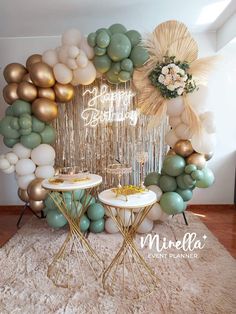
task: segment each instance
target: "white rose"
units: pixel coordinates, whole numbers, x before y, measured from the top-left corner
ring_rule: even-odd
[[[174,91],[175,90],[175,86],[172,84],[171,84],[167,86],[167,89],[171,91]]]
[[[180,73],[180,75],[184,76],[185,75],[185,71],[182,69],[180,67],[178,73]]]
[[[169,70],[167,66],[164,66],[162,69],[162,74],[166,75],[167,74],[169,73]]]
[[[183,79],[185,82],[188,78],[188,76],[186,75],[184,75]]]
[[[179,96],[183,94],[184,89],[180,87],[180,88],[177,89],[177,93]]]
[[[164,75],[161,74],[158,78],[158,82],[162,84],[163,84],[165,79]]]

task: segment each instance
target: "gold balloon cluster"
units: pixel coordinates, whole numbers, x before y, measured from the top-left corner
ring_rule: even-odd
[[[51,67],[42,62],[42,56],[38,54],[34,54],[29,57],[26,62],[26,67],[18,63],[12,63],[7,65],[4,70],[4,77],[8,84],[3,88],[3,97],[6,102],[11,105],[15,100],[20,99],[32,103],[32,113],[40,120],[46,122],[51,121],[57,117],[58,111],[57,102],[65,103],[70,101],[74,96],[74,87],[70,84],[61,84],[56,81]]]

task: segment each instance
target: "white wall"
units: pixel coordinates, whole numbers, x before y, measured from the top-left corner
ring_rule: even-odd
[[[221,53],[225,56],[224,61],[219,66],[212,76],[209,86],[209,107],[215,112],[216,118],[218,138],[218,143],[214,158],[208,163],[216,175],[216,183],[210,188],[205,190],[197,188],[194,192],[194,197],[191,203],[208,204],[233,203],[234,180],[235,168],[235,162],[236,114],[235,94],[236,56],[234,49],[227,49]],[[42,53],[44,50],[58,46],[59,41],[58,37],[39,37],[35,38],[18,38],[0,39],[0,63],[1,67],[0,80],[1,91],[5,84],[2,73],[4,68],[8,63],[15,62],[25,63],[26,57],[34,53]],[[6,175],[0,172],[0,205],[9,204],[20,204],[17,194],[17,186],[13,175]],[[199,53],[200,57],[215,54],[216,40],[215,33],[203,33],[194,35],[199,45]],[[0,116],[2,117],[7,106],[1,96]],[[0,154],[9,150],[4,146],[1,137],[0,142]]]

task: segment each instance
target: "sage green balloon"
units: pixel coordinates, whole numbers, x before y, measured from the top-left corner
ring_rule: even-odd
[[[64,200],[68,199],[72,200],[72,193],[67,191],[68,192],[63,192],[63,198]]]
[[[15,139],[9,138],[4,137],[3,140],[4,143],[7,147],[12,148],[15,144],[19,142],[19,139]]]
[[[168,214],[171,215],[177,214],[183,212],[184,208],[184,202],[182,198],[178,193],[174,192],[165,192],[161,197],[160,201],[160,205],[163,211]]]
[[[100,219],[96,221],[91,221],[89,229],[92,233],[100,233],[104,231],[105,224],[105,220],[103,219],[104,218]]]
[[[88,44],[92,47],[95,47],[96,45],[96,38],[97,34],[93,32],[94,33],[90,33],[87,38],[87,40]]]
[[[21,115],[19,118],[19,122],[20,128],[24,129],[28,129],[32,127],[32,118],[30,117],[31,118]]]
[[[19,130],[20,128],[19,121],[17,117],[12,117],[10,124],[11,128],[16,129],[14,130]]]
[[[113,61],[120,61],[123,59],[128,58],[129,54],[130,56],[131,48],[131,44],[129,38],[125,35],[120,33],[116,33],[111,36],[111,38],[110,43],[107,49],[107,53],[112,60]]]
[[[20,136],[19,132],[11,127],[11,122],[14,117],[10,116],[5,116],[0,122],[0,131],[1,135],[2,135],[7,138],[16,139],[20,137]]]
[[[39,133],[43,131],[45,127],[45,123],[34,116],[32,116],[32,128],[33,132]]]
[[[110,37],[112,35],[111,31],[109,29],[105,28],[100,28],[96,31],[96,35],[97,35],[101,32],[106,32]]]
[[[185,164],[185,160],[181,156],[175,155],[171,155],[173,156],[167,156],[164,161],[163,166],[163,168],[164,172],[171,176],[177,176],[183,173],[184,172]]]
[[[139,67],[143,66],[148,59],[149,57],[147,50],[143,47],[141,46],[134,46],[132,50],[130,55],[130,59],[131,59],[135,67]]]
[[[14,116],[13,107],[12,106],[8,106],[5,112],[5,115],[8,116]]]
[[[77,190],[76,189],[73,193],[73,196],[75,200],[80,201],[85,194],[85,191],[81,189]]]
[[[48,207],[44,207],[42,211],[43,211],[44,216],[46,217],[48,213],[50,210]]]
[[[81,200],[81,203],[85,206],[90,206],[90,205],[95,203],[96,202],[94,197],[89,194],[90,195],[84,195]]]
[[[191,173],[191,177],[195,180],[202,180],[204,177],[204,172],[203,174],[202,170],[196,170]]]
[[[185,189],[189,189],[190,187],[186,184],[185,183],[183,179],[184,175],[185,174],[182,174],[176,177],[176,181],[178,186],[178,188],[185,190]]]
[[[106,49],[105,48],[101,48],[97,46],[95,47],[94,48],[94,52],[96,56],[102,56],[106,54]]]
[[[60,228],[66,225],[67,223],[67,221],[63,214],[57,210],[53,209],[54,210],[49,210],[46,217],[46,220],[49,226],[56,229]]]
[[[183,180],[186,185],[190,187],[196,184],[196,180],[193,179],[191,175],[187,174],[184,174],[183,176]]]
[[[177,184],[175,178],[167,175],[164,175],[160,177],[159,182],[159,186],[163,192],[172,192],[176,190],[177,188]]]
[[[19,100],[20,99],[13,101],[12,107],[14,115],[15,116],[19,117],[20,115],[24,113],[28,113],[31,114],[31,107],[30,103],[26,102],[27,101]]]
[[[20,129],[19,131],[20,135],[28,135],[32,132],[32,128],[30,127],[26,129]]]
[[[49,209],[49,210],[53,210],[57,209],[57,206],[53,199],[52,199],[50,195],[48,195],[44,201],[45,207]],[[53,193],[53,197],[56,197],[57,199],[57,203],[58,201],[60,205],[61,201],[59,197],[58,198],[54,192],[51,193]]]
[[[121,63],[119,62],[113,62],[111,68],[111,70],[114,74],[118,75],[121,70]]]
[[[117,23],[112,25],[109,27],[109,29],[112,34],[121,33],[126,33],[127,31],[127,30],[124,25]]]
[[[21,136],[20,140],[21,144],[30,149],[32,149],[40,145],[41,143],[41,138],[39,134],[34,132],[30,133],[32,134],[26,135]]]
[[[72,217],[73,219],[74,217],[74,219],[79,217],[81,214],[82,208],[82,204],[80,202],[76,201],[77,202],[74,202],[72,207],[70,211],[70,213]]]
[[[141,40],[141,38],[142,38],[140,33],[138,31],[134,30],[130,30],[125,33],[126,35],[129,39],[131,43],[132,47],[133,47],[139,44]]]
[[[104,48],[108,47],[108,46],[110,42],[110,37],[106,31],[102,31],[98,33],[96,37],[96,42],[97,46],[101,47],[99,48]]]
[[[193,194],[192,190],[188,189],[184,190],[178,188],[177,190],[176,188],[176,193],[178,193],[182,198],[185,202],[190,200],[192,198]]]
[[[104,217],[105,212],[104,208],[101,204],[97,203],[93,203],[95,204],[91,204],[88,208],[87,211],[87,215],[89,219],[95,221],[93,220],[98,220]]]
[[[111,59],[106,55],[102,55],[104,56],[95,56],[93,61],[96,69],[99,73],[106,73],[111,67],[111,63],[112,65]]]
[[[132,72],[133,70],[133,64],[132,60],[131,60],[128,58],[121,61],[121,69],[128,72]]]
[[[197,170],[197,166],[193,164],[190,164],[186,166],[184,170],[186,174],[191,174],[192,172]]]
[[[212,170],[206,167],[202,169],[203,174],[203,178],[201,180],[197,180],[196,185],[197,187],[202,188],[207,188],[209,187],[214,183],[215,179],[213,172],[211,171]]]
[[[125,71],[121,71],[118,75],[118,78],[120,82],[126,82],[130,80],[131,79],[131,75],[130,72]]]
[[[79,222],[80,226],[80,230],[83,232],[85,232],[89,229],[90,223],[90,221],[86,215],[83,215],[80,219],[80,224]]]
[[[41,136],[42,143],[47,144],[53,144],[55,142],[56,138],[56,133],[55,129],[51,126],[50,125],[46,125],[42,132],[40,132],[40,136]]]
[[[145,179],[144,184],[147,187],[151,185],[158,185],[160,177],[160,174],[156,172],[152,172],[148,174]]]
[[[106,77],[109,83],[110,82],[111,84],[115,84],[119,83],[118,75],[114,73],[112,69],[111,69],[107,72],[106,73]]]

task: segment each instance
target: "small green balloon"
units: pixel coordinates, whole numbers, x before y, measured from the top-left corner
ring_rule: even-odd
[[[185,164],[185,160],[181,156],[175,155],[171,155],[173,156],[167,156],[164,161],[163,165],[163,169],[168,175],[173,176],[177,176],[183,173],[184,172]]]
[[[12,105],[12,109],[13,109],[14,116],[18,117],[24,113],[28,113],[31,114],[31,107],[30,103],[29,103],[25,101],[21,100],[17,99],[19,100],[15,100]]]
[[[7,147],[12,148],[15,144],[19,142],[19,139],[5,138],[4,136],[3,141],[4,143]]]
[[[85,191],[80,189],[79,190],[75,190],[73,193],[73,196],[75,200],[80,201],[85,194]]]
[[[184,202],[182,198],[178,193],[174,192],[165,192],[161,197],[160,201],[160,205],[163,211],[168,214],[171,215],[177,214],[183,212],[184,208]]]
[[[68,199],[72,200],[72,193],[67,191],[68,192],[63,192],[63,198],[64,200]]]
[[[19,132],[11,127],[11,122],[14,117],[10,116],[5,116],[0,122],[0,131],[1,135],[2,135],[7,138],[16,139],[20,137],[20,136]]]
[[[192,177],[192,176],[188,174],[184,174],[183,176],[183,180],[186,185],[190,187],[196,184],[196,182]]]
[[[40,145],[41,143],[41,138],[39,134],[34,132],[30,133],[32,134],[26,135],[21,136],[20,140],[21,144],[28,148],[32,149]]]
[[[101,32],[106,32],[110,37],[112,35],[111,31],[109,29],[105,28],[100,28],[96,31],[96,35],[97,35]]]
[[[45,207],[49,209],[49,210],[53,210],[57,209],[57,206],[54,201],[49,194],[44,201]],[[53,197],[56,197],[57,201],[60,205],[61,201],[59,197],[57,197],[57,196],[53,191],[52,194],[53,192]]]
[[[94,33],[90,33],[87,38],[87,40],[88,44],[92,47],[95,47],[96,43],[96,38],[97,34],[93,32]]]
[[[193,164],[190,164],[186,166],[184,170],[186,174],[191,174],[192,172],[197,170],[197,166]]]
[[[111,38],[110,43],[107,50],[107,53],[112,60],[113,61],[120,61],[123,59],[128,58],[129,54],[130,56],[131,48],[131,44],[129,38],[125,35],[120,33],[116,33],[111,36]]]
[[[76,201],[75,200],[72,204],[71,208],[69,210],[70,213],[73,218],[78,218],[81,214],[82,208],[82,204],[80,202]]]
[[[189,189],[190,187],[186,184],[185,183],[183,179],[184,175],[185,174],[182,174],[178,176],[177,175],[176,180],[177,184],[179,188],[185,190],[185,189]]]
[[[213,172],[211,171],[212,170],[206,167],[202,169],[203,174],[203,178],[202,179],[197,181],[196,184],[197,187],[202,188],[207,188],[211,186],[214,182],[215,180]]]
[[[93,204],[92,204],[88,207],[87,211],[87,215],[89,219],[95,221],[93,220],[98,220],[104,217],[105,212],[104,208],[101,204],[97,203]]]
[[[56,133],[55,129],[51,126],[50,125],[46,125],[43,131],[39,133],[41,137],[42,143],[47,144],[53,144],[55,142],[56,138]]]
[[[81,200],[81,203],[85,206],[90,206],[90,205],[95,203],[96,201],[94,197],[89,194],[90,195],[84,195]]]
[[[111,62],[110,58],[106,55],[102,55],[104,56],[95,56],[93,61],[95,66],[95,67],[99,73],[106,73],[111,67],[112,62]]]
[[[141,38],[142,38],[140,33],[138,31],[134,30],[130,30],[125,33],[126,35],[129,39],[131,43],[132,47],[133,47],[139,44],[141,40]]]
[[[80,230],[83,232],[85,232],[89,229],[90,223],[90,221],[86,215],[83,215],[80,219],[80,224],[79,222],[80,226]]]
[[[39,133],[43,131],[45,127],[45,123],[34,116],[32,116],[32,131],[38,133]]]
[[[28,129],[32,127],[32,119],[24,116],[20,116],[19,119],[19,124],[22,129]]]
[[[148,59],[149,57],[147,50],[143,47],[141,46],[134,46],[132,50],[130,55],[130,59],[131,59],[135,67],[139,67],[143,66]]]
[[[53,228],[60,228],[66,225],[67,224],[67,220],[66,219],[63,215],[62,213],[57,210],[53,209],[55,210],[49,210],[46,217],[46,220],[49,226]]]
[[[121,63],[119,62],[113,62],[111,68],[111,70],[114,74],[118,75],[121,70]]]
[[[11,128],[16,129],[14,130],[19,130],[20,128],[19,122],[17,117],[12,117],[10,124]]]
[[[182,197],[185,202],[189,201],[192,197],[193,195],[192,190],[188,189],[184,190],[178,188],[176,191],[176,193],[177,193]]]
[[[172,177],[167,175],[162,175],[159,180],[159,186],[163,192],[174,192],[176,190],[177,186],[177,184],[175,178]]]
[[[131,60],[128,58],[121,61],[121,69],[128,72],[132,72],[133,70],[133,64],[132,60]]]
[[[121,71],[118,75],[118,78],[120,82],[126,82],[130,80],[131,78],[130,72],[125,71]]]
[[[112,84],[118,84],[119,82],[118,75],[114,73],[112,69],[111,69],[107,72],[106,73],[106,77],[109,83],[110,82]]]
[[[19,131],[20,135],[28,135],[32,132],[32,128],[31,127],[27,129],[20,129]]]
[[[112,25],[109,27],[110,32],[113,34],[120,33],[126,33],[127,31],[127,29],[121,24],[117,23]]]
[[[45,207],[44,207],[42,211],[43,211],[44,216],[48,216],[47,215],[50,210],[49,208]]]
[[[108,47],[108,46],[110,42],[110,37],[106,31],[102,31],[98,33],[96,37],[96,43],[100,48],[104,48]]]
[[[156,172],[152,172],[148,174],[145,179],[144,184],[147,187],[151,185],[158,185],[160,177],[160,174]]]
[[[95,221],[92,221],[90,224],[89,230],[94,233],[100,233],[104,231],[105,222],[103,218]]]
[[[94,52],[96,56],[102,56],[106,54],[106,49],[105,48],[101,48],[97,46],[94,48]]]
[[[12,106],[8,106],[5,112],[5,115],[8,116],[14,116],[14,114]]]
[[[191,177],[195,180],[199,180],[198,181],[203,179],[204,175],[205,174],[201,171],[203,170],[196,170],[191,173]]]

